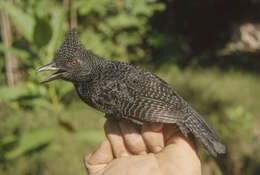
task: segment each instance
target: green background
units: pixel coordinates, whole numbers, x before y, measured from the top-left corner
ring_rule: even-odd
[[[236,40],[236,32],[242,24],[256,25],[260,17],[260,3],[256,0],[169,0],[165,1],[147,0],[16,0],[0,0],[1,13],[8,14],[11,25],[11,30],[9,38],[12,43],[10,47],[5,45],[3,34],[0,41],[0,171],[0,175],[28,175],[63,174],[70,175],[86,173],[82,162],[84,155],[96,149],[104,138],[103,125],[105,120],[102,114],[84,104],[78,97],[72,85],[67,82],[57,81],[43,85],[38,82],[49,74],[35,74],[36,69],[52,60],[56,50],[61,43],[65,33],[71,27],[77,27],[80,39],[87,48],[106,59],[113,59],[127,62],[138,65],[158,75],[176,89],[199,113],[203,115],[217,133],[227,148],[227,153],[214,159],[207,154],[201,146],[199,148],[204,174],[225,175],[255,175],[260,174],[260,99],[260,64],[259,55],[260,42],[257,38],[257,30],[253,34],[259,44],[259,48],[251,49],[249,44],[239,49],[228,47],[230,42]],[[19,77],[11,85],[9,81],[6,52],[13,54],[18,62],[18,68],[12,72]],[[4,27],[2,19],[1,29]]]

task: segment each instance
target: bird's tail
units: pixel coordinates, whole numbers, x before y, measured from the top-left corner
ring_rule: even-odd
[[[192,111],[187,118],[183,124],[185,128],[181,129],[183,133],[183,129],[186,128],[194,134],[195,136],[196,137],[200,139],[203,145],[208,151],[209,153],[215,157],[218,155],[216,154],[221,154],[225,153],[225,146],[222,144],[220,142],[217,136],[207,123],[196,111]],[[184,134],[188,132],[186,131],[184,131]]]

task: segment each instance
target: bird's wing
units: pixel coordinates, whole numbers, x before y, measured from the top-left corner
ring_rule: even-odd
[[[127,100],[122,102],[122,109],[124,109],[123,114],[127,116],[132,117],[138,120],[145,121],[155,122],[170,123],[177,123],[179,119],[183,117],[183,111],[181,110],[184,106],[185,101],[167,85],[162,82],[156,81],[152,82],[143,80],[135,80],[132,78],[127,82],[125,82],[125,87],[127,87],[127,91],[129,95],[129,98],[124,98]]]

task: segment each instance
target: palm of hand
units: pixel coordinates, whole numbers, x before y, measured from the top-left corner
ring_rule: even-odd
[[[105,140],[96,151],[86,156],[85,163],[87,169],[90,175],[158,175],[201,175],[201,167],[200,160],[197,154],[197,152],[192,142],[183,136],[174,125],[150,124],[144,124],[140,130],[134,125],[125,121],[119,122],[108,120],[105,125],[105,130],[108,140]]]

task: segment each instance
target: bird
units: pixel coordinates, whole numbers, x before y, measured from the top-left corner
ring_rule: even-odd
[[[211,155],[215,157],[219,154],[225,153],[225,147],[220,141],[217,135],[202,116],[197,112],[177,93],[175,89],[166,82],[154,74],[139,67],[125,62],[104,59],[95,54],[90,50],[86,49],[78,38],[77,29],[73,28],[67,32],[63,41],[59,48],[55,54],[52,62],[39,68],[36,72],[51,71],[56,71],[41,82],[44,83],[59,79],[72,82],[80,99],[90,106],[104,113],[107,119],[118,120],[126,120],[134,123],[140,125],[147,122],[169,124],[176,124],[179,128],[182,134],[187,137],[191,133],[200,140],[202,144]]]

